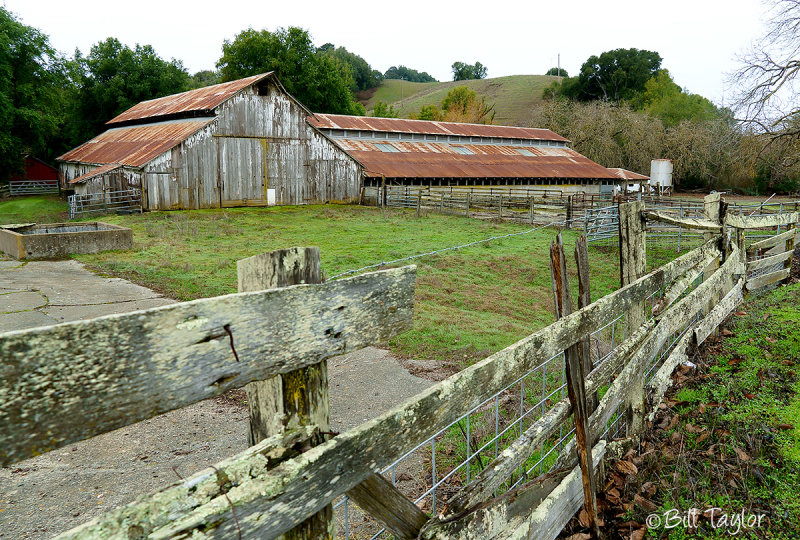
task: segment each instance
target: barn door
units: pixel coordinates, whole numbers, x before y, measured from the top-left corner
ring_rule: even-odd
[[[260,138],[228,137],[219,137],[219,171],[222,200],[222,207],[241,206],[264,206],[268,204],[267,189],[267,180],[265,163],[266,141]]]

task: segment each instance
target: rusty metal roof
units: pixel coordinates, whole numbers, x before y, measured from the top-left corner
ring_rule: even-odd
[[[327,114],[316,114],[308,118],[308,122],[313,126],[319,129],[335,129],[425,134],[505,138],[513,138],[569,142],[567,139],[547,129],[448,122],[368,117]]]
[[[609,168],[608,170],[612,172],[617,178],[625,180],[636,181],[640,181],[649,180],[649,177],[626,169],[620,168]]]
[[[70,180],[70,184],[84,183],[88,180],[102,174],[110,172],[121,168],[123,165],[116,163],[112,163],[103,165],[85,174]]]
[[[125,127],[112,128],[57,158],[58,161],[66,161],[88,163],[101,165],[113,163],[135,167],[141,167],[161,154],[175,146],[213,121],[214,119],[205,118],[196,120],[183,120]]]
[[[611,171],[566,147],[517,147],[513,146],[434,143],[415,143],[392,141],[365,141],[361,139],[335,139],[334,142],[364,164],[366,175],[374,177],[384,176],[394,178],[519,178],[618,179]],[[375,144],[390,145],[399,151],[386,152],[379,149]],[[472,154],[461,154],[457,150],[461,146]],[[523,155],[522,150],[533,155]]]
[[[273,71],[233,81],[205,87],[181,93],[141,102],[107,122],[108,125],[130,122],[145,119],[153,119],[185,113],[194,113],[211,114],[215,108],[245,88],[264,79],[273,76]]]

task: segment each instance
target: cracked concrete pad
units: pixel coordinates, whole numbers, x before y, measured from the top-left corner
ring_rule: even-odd
[[[27,311],[18,313],[4,314],[0,314],[0,332],[6,332],[18,330],[22,330],[34,327],[52,325],[60,322],[40,311]]]
[[[22,292],[14,292],[7,294],[0,295],[0,313],[6,313],[28,311],[46,306],[48,302],[46,298],[37,292],[31,291],[26,291]]]

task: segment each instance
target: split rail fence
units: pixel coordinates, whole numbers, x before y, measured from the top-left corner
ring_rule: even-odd
[[[343,434],[330,433],[326,359],[391,338],[411,327],[416,269],[411,265],[322,284],[317,248],[292,248],[239,261],[239,294],[182,303],[133,313],[0,334],[0,465],[4,466],[246,385],[251,422],[250,449],[60,535],[64,538],[274,538],[289,532],[292,538],[322,538],[348,533],[334,526],[333,507],[347,497],[398,538],[554,538],[584,503],[595,524],[596,471],[604,459],[617,455],[638,435],[670,384],[672,372],[741,301],[746,291],[760,289],[788,277],[798,214],[751,217],[731,214],[719,196],[708,196],[702,218],[682,218],[681,225],[706,235],[703,245],[646,274],[646,222],[674,222],[674,216],[645,210],[642,202],[620,204],[621,289],[591,303],[586,242],[578,240],[576,250],[579,284],[577,309],[573,309],[561,237],[550,247],[557,322],[435,385],[392,410]],[[390,469],[406,456],[431,446],[432,485],[415,502],[398,488]],[[747,233],[781,226],[787,231],[747,246]],[[443,443],[466,450],[466,459],[441,463]],[[750,279],[749,271],[769,269],[768,273]]]

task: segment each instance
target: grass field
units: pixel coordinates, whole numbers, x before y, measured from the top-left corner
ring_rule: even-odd
[[[54,195],[42,195],[7,199],[0,199],[0,224],[37,222],[42,223],[67,221],[67,205],[65,201]]]
[[[335,205],[147,213],[141,215],[104,217],[105,221],[133,228],[136,250],[74,257],[108,274],[127,278],[183,300],[236,292],[236,260],[259,253],[294,246],[315,245],[321,248],[323,270],[329,277],[346,270],[498,235],[527,230],[527,226],[474,220],[456,216],[428,215],[417,218],[413,213],[399,210],[386,212],[373,208]],[[556,234],[551,228],[413,261],[419,267],[414,328],[391,343],[395,353],[419,359],[439,360],[464,365],[511,344],[554,320],[547,247]],[[591,251],[593,298],[606,295],[618,286],[617,254]],[[571,262],[576,233],[563,232]]]
[[[530,109],[541,101],[543,90],[557,78],[541,75],[516,75],[496,78],[466,81],[433,83],[418,83],[402,82],[404,99],[400,99],[401,80],[387,80],[367,99],[363,102],[369,112],[379,99],[393,105],[401,117],[406,117],[410,114],[419,112],[422,106],[431,104],[439,106],[449,90],[456,86],[465,85],[474,90],[480,96],[486,96],[487,104],[494,104],[496,113],[494,124],[528,126],[531,121]]]

